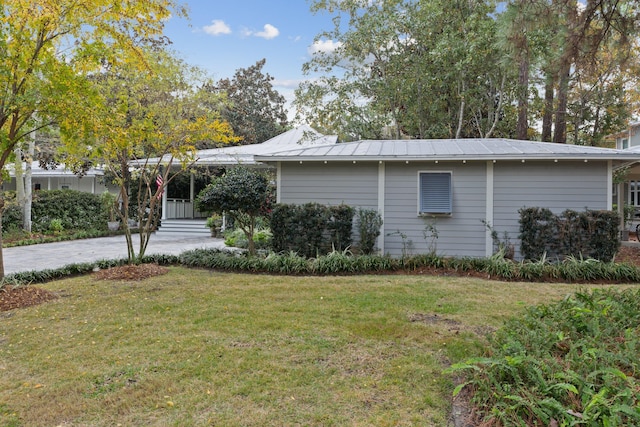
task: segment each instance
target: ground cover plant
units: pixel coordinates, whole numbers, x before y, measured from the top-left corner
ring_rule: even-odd
[[[232,274],[172,267],[167,274],[133,282],[113,279],[97,280],[94,274],[38,285],[59,298],[37,306],[0,313],[0,425],[27,426],[196,425],[446,425],[454,386],[444,371],[450,363],[481,355],[486,333],[498,327],[506,317],[522,312],[527,305],[554,301],[579,289],[577,285],[494,282],[472,278],[393,275],[323,277]]]
[[[640,425],[640,384],[637,379],[640,368],[640,290],[636,289],[580,291],[557,302],[530,307],[524,315],[512,319],[491,338],[487,357],[475,358],[454,366],[454,371],[468,373],[469,381],[459,386],[456,392],[470,387],[477,410],[477,422],[482,425],[503,426],[521,425],[525,426],[540,425],[623,426]]]

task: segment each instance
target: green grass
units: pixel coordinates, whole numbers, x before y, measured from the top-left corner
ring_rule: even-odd
[[[62,298],[39,306],[0,314],[0,425],[25,426],[213,426],[345,426],[446,425],[454,386],[449,375],[442,373],[450,364],[481,353],[486,329],[499,327],[506,317],[524,312],[525,306],[557,300],[586,286],[490,282],[476,279],[417,276],[290,277],[215,273],[175,267],[169,274],[140,282],[96,281],[90,276],[57,281],[42,286],[59,294]],[[414,321],[419,315],[437,322]]]

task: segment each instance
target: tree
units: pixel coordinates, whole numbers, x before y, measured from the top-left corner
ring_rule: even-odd
[[[248,249],[251,256],[256,253],[255,244],[253,238],[257,218],[266,214],[269,208],[270,198],[270,188],[269,181],[264,173],[243,167],[237,167],[227,170],[223,176],[217,178],[197,195],[196,205],[199,211],[211,211],[215,213],[228,215],[233,221],[244,233],[248,241]]]
[[[567,0],[511,0],[500,18],[511,29],[507,36],[508,43],[521,61],[528,60],[533,67],[534,79],[528,84],[526,74],[521,72],[519,103],[521,113],[528,105],[527,94],[535,92],[538,85],[545,87],[543,101],[538,103],[537,114],[542,122],[542,140],[565,143],[573,131],[573,142],[594,145],[600,143],[609,123],[613,126],[616,117],[623,120],[628,116],[628,89],[634,76],[629,63],[637,56],[634,52],[637,48],[637,30],[640,14],[635,0],[589,0],[585,1]],[[520,125],[525,116],[521,116],[519,121]]]
[[[185,64],[156,44],[142,50],[148,68],[141,70],[133,64],[105,64],[105,70],[92,76],[91,81],[100,101],[95,105],[90,126],[83,126],[70,116],[61,122],[61,130],[68,142],[64,148],[67,161],[83,162],[87,160],[105,165],[119,187],[118,201],[121,206],[117,213],[125,231],[129,262],[136,263],[144,256],[150,237],[157,224],[160,200],[167,185],[195,161],[196,142],[208,141],[215,145],[237,142],[228,123],[221,120],[219,112],[205,107],[202,102],[201,87],[208,83],[206,77],[198,70]],[[138,251],[134,249],[129,219],[130,208],[133,203],[135,210],[134,219],[139,228],[140,241]],[[131,183],[137,185],[136,191],[131,192]],[[132,192],[136,199],[131,201]]]
[[[133,2],[123,2],[112,0],[41,0],[37,2],[17,0],[3,0],[0,5],[0,168],[4,167],[13,156],[16,145],[35,129],[47,126],[66,114],[79,114],[82,106],[89,101],[91,94],[84,85],[84,74],[99,69],[102,60],[107,59],[112,62],[131,61],[139,57],[136,40],[142,38],[151,38],[160,34],[165,21],[171,16],[184,16],[186,11],[173,0],[153,0]],[[4,266],[0,255],[0,277],[4,277]],[[37,122],[32,119],[36,111],[39,117]],[[5,203],[0,198],[0,211]]]
[[[213,89],[216,92],[225,93],[230,102],[222,111],[222,117],[230,123],[236,135],[242,138],[242,144],[251,144],[260,143],[280,134],[286,130],[287,124],[287,113],[284,108],[285,100],[283,96],[273,89],[272,82],[274,78],[268,74],[263,74],[262,70],[267,60],[263,59],[245,69],[238,69],[235,73],[233,79],[221,79]]]
[[[336,50],[317,54],[303,67],[306,72],[320,72],[322,77],[302,85],[296,92],[296,108],[312,122],[335,127],[332,131],[351,139],[377,137],[382,133],[381,122],[387,128],[389,137],[398,138],[405,136],[420,138],[487,137],[494,135],[510,136],[510,130],[503,126],[505,107],[510,102],[509,69],[501,60],[495,41],[496,21],[489,15],[496,10],[493,1],[440,0],[367,2],[355,0],[314,1],[312,8],[313,12],[328,11],[334,14],[335,29],[319,34],[315,41],[332,40]]]

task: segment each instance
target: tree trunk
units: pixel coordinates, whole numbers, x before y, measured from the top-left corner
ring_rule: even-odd
[[[519,67],[518,92],[518,108],[517,131],[517,138],[521,140],[528,140],[528,95],[529,73],[529,56],[526,47],[521,51],[521,55]]]
[[[571,62],[568,57],[561,63],[560,72],[558,94],[558,104],[555,116],[555,125],[553,142],[558,143],[566,143],[567,114],[568,96]]]
[[[24,174],[22,162],[22,151],[20,147],[16,147],[14,151],[15,156],[14,167],[14,171],[16,183],[16,201],[22,212],[24,212],[25,198]]]
[[[5,276],[4,262],[3,257],[3,251],[2,230],[2,214],[4,210],[5,202],[4,198],[0,193],[0,280],[3,280]],[[0,178],[0,184],[2,184],[2,180]]]
[[[32,165],[35,153],[35,131],[28,144],[28,152],[26,160],[26,164],[24,180],[24,196],[23,223],[23,228],[26,232],[31,233],[32,225],[32,201],[33,197],[32,190]]]
[[[458,140],[461,136],[464,118],[465,106],[465,97],[466,85],[463,80],[461,91],[461,98],[458,115],[458,122],[455,137]]]
[[[542,131],[541,140],[544,142],[552,142],[552,132],[554,95],[554,77],[551,73],[547,72],[545,84],[545,91],[542,124]]]

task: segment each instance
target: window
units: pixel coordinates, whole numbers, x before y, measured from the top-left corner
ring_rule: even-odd
[[[427,214],[450,215],[452,212],[452,197],[451,172],[419,172],[419,214]]]
[[[640,204],[640,181],[629,181],[628,186],[628,203],[632,205],[633,206],[639,206]]]
[[[621,149],[625,149],[629,148],[628,138],[623,138],[621,141]]]

